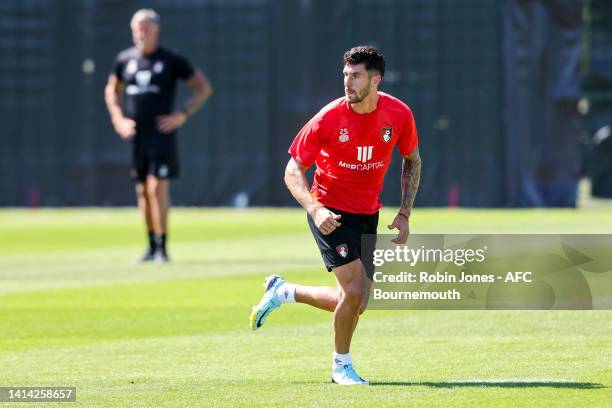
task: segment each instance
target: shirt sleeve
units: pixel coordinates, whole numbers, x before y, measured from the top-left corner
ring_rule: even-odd
[[[175,71],[178,77],[184,80],[186,80],[193,76],[195,70],[189,61],[184,57],[176,54],[175,63]]]
[[[114,64],[112,73],[113,72],[115,74],[119,81],[123,81],[123,73],[125,62],[125,61],[118,57],[117,57]]]
[[[323,145],[323,137],[320,125],[320,118],[315,116],[300,130],[289,149],[289,154],[296,160],[304,166],[309,167],[313,165],[317,158]]]
[[[408,111],[408,117],[404,128],[401,133],[397,143],[398,149],[402,157],[406,157],[413,152],[418,145],[418,135],[414,117],[411,111]]]

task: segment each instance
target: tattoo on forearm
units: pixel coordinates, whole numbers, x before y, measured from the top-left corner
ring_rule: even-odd
[[[421,170],[421,159],[417,148],[410,156],[404,158],[402,166],[401,183],[402,196],[401,209],[405,210],[409,214],[410,214],[416,194],[419,186]]]

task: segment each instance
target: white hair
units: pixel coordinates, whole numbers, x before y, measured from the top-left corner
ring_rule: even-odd
[[[158,13],[152,9],[144,8],[135,12],[131,20],[131,25],[139,21],[146,20],[158,25],[160,24],[160,17]]]

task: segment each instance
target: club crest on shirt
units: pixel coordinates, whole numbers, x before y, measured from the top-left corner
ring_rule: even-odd
[[[346,258],[348,255],[348,248],[347,244],[342,244],[336,247],[337,252],[341,257]]]
[[[345,142],[349,141],[348,128],[341,128],[339,132],[339,141],[344,143]]]
[[[162,61],[156,61],[154,65],[153,66],[153,72],[157,74],[161,73],[163,71],[164,65]]]
[[[382,140],[386,143],[390,141],[392,137],[392,128],[390,127],[384,127],[382,128],[381,129],[381,134]]]

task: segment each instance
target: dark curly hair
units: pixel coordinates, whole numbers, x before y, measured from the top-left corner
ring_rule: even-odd
[[[374,70],[380,72],[381,79],[384,75],[385,69],[385,60],[383,54],[376,48],[372,46],[361,45],[352,48],[344,53],[343,58],[344,65],[357,65],[363,63],[367,71]]]

